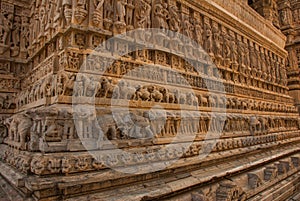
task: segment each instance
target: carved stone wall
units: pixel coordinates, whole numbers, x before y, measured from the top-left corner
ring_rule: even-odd
[[[299,1],[278,1],[278,6],[280,23],[280,27],[282,31],[287,37],[286,49],[288,52],[287,68],[288,72],[287,74],[289,79],[288,83],[289,89],[289,94],[295,99],[295,103],[299,111],[299,99],[300,101],[299,94],[299,63],[300,59],[299,55],[300,53],[299,48],[297,44],[299,34],[297,30],[299,26]]]
[[[192,200],[231,200],[262,199],[260,195],[274,196],[268,191],[273,187],[280,193],[282,186],[277,184],[286,179],[292,187],[284,198],[291,196],[298,187],[294,182],[299,180],[299,116],[292,97],[288,95],[287,58],[290,66],[293,60],[284,49],[285,38],[276,27],[288,25],[291,20],[290,6],[274,1],[255,1],[252,5],[265,19],[254,11],[245,1],[229,0],[225,1],[128,0],[34,0],[29,2],[1,0],[0,25],[0,146],[0,173],[25,197],[32,197],[37,200],[75,200],[90,199],[151,200],[155,199]],[[113,36],[141,28],[154,28],[172,31],[186,36],[202,46],[207,54],[190,43],[182,43],[176,39],[176,34],[169,36],[165,35],[161,47],[156,49],[134,50],[114,62],[114,55],[128,52],[131,48],[126,37],[110,40]],[[151,169],[150,163],[159,166],[175,160],[179,162],[159,171],[132,175],[116,171],[120,169],[133,169],[137,172]],[[114,101],[124,110],[124,104],[130,102],[130,114],[120,109],[118,113],[125,123],[118,125],[110,107]],[[158,118],[160,114],[153,115],[148,109],[157,103],[166,110],[165,120]],[[161,37],[148,32],[138,34],[134,38],[140,46],[145,45],[138,42],[152,37],[157,40]],[[86,109],[76,113],[72,107],[74,97],[81,102],[88,103]],[[100,45],[105,46],[107,54],[94,55],[92,51]],[[206,139],[207,132],[214,133],[221,132],[220,139]],[[96,103],[94,116],[87,112],[90,102]],[[178,135],[178,146],[164,149]],[[113,144],[119,149],[129,151],[131,155],[115,153]],[[194,140],[188,148],[182,148],[193,135]],[[87,146],[100,156],[101,160],[94,158]],[[205,159],[198,158],[208,150],[212,150]],[[188,64],[180,55],[188,55],[190,59]],[[206,60],[208,55],[216,67]],[[184,119],[180,107],[185,107]],[[129,117],[135,124],[125,122]],[[189,86],[193,93],[188,93]],[[140,86],[132,85],[133,81]]]

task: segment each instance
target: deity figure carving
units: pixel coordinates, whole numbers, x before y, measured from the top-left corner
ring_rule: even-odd
[[[250,43],[250,53],[249,51],[250,55],[250,64],[253,75],[257,76],[256,75],[257,67],[257,56],[255,52],[255,48],[254,45],[256,44]]]
[[[213,23],[212,27],[213,43],[213,48],[214,56],[217,58],[221,58],[221,38],[220,34],[219,27],[218,23],[214,22]]]
[[[278,83],[279,83],[280,76],[281,70],[280,71],[279,59],[280,59],[276,54],[275,56],[274,65],[275,71],[275,75],[276,77],[275,82]]]
[[[245,71],[245,53],[244,42],[243,44],[241,36],[238,36],[237,39],[237,47],[238,59],[238,63],[240,67],[240,72],[244,73]]]
[[[115,21],[122,22],[120,23],[125,23],[125,18],[126,12],[125,8],[126,2],[125,4],[124,0],[116,0],[115,3],[116,8]]]
[[[134,28],[133,25],[134,25],[133,22],[134,17],[133,15],[135,6],[134,5],[134,1],[132,0],[128,0],[126,4],[126,22],[127,28],[128,30],[132,30]]]
[[[201,16],[198,16],[195,20],[195,38],[198,44],[202,47],[203,45],[203,25],[202,21]]]
[[[105,0],[104,3],[104,19],[108,19],[110,20],[112,19],[113,9],[113,4],[111,0]]]
[[[104,0],[103,9],[104,10],[103,13],[103,21],[104,29],[107,30],[111,31],[111,29],[113,22],[113,16],[114,12],[113,1],[111,0]]]
[[[258,77],[260,78],[262,74],[262,68],[261,63],[262,65],[262,59],[260,53],[260,46],[256,44],[255,47],[255,51],[257,62],[257,77]]]
[[[13,26],[13,15],[11,14],[4,14],[2,10],[0,13],[0,43],[1,47],[0,50],[0,54],[4,53],[5,50],[1,48],[4,46],[8,46],[10,41],[9,42],[10,36],[10,34],[12,30]]]
[[[206,53],[211,54],[213,53],[212,50],[212,41],[213,43],[212,39],[213,41],[212,37],[212,33],[211,26],[209,22],[205,22],[204,25],[204,33],[203,31],[204,35],[203,33],[204,38],[203,36],[204,40],[204,49],[208,52]]]
[[[28,47],[29,47],[30,33],[28,19],[26,16],[22,16],[21,19],[22,23],[21,24],[21,32],[20,45],[20,49],[21,53],[26,52]],[[28,55],[24,56],[25,57]]]
[[[180,18],[178,13],[178,9],[175,5],[171,5],[169,8],[170,17],[169,24],[169,29],[174,32],[179,32],[180,30]]]
[[[85,87],[84,78],[83,76],[77,76],[77,78],[75,82],[74,81],[73,95],[77,97],[81,97],[84,96],[85,92],[84,87]],[[70,80],[70,85],[73,81],[74,80]]]
[[[191,21],[191,18],[188,16],[184,16],[183,19],[182,24],[182,28],[183,34],[187,36],[188,39],[186,40],[188,41],[192,40],[194,37],[193,33],[194,31],[194,27]]]
[[[224,65],[225,67],[229,67],[230,63],[231,48],[230,47],[230,36],[229,38],[227,30],[223,25],[221,29],[222,43],[222,50],[224,61]]]
[[[20,48],[20,39],[21,23],[21,18],[19,16],[15,16],[14,21],[12,28],[12,34],[11,32],[12,38],[12,44],[11,48],[12,52],[11,56],[18,56]]]
[[[283,86],[287,86],[287,72],[285,63],[284,59],[282,59],[281,66],[280,68],[282,72],[280,75],[281,75],[281,83]]]
[[[134,28],[141,29],[146,28],[150,28],[151,26],[151,17],[150,19],[152,9],[151,4],[151,0],[141,0],[139,1],[135,1],[134,24]],[[145,33],[142,31],[138,31],[136,37],[138,40],[145,41],[146,39]]]
[[[261,67],[262,75],[263,79],[266,79],[267,77],[267,70],[266,61],[266,57],[265,52],[263,47],[261,47],[260,50]]]
[[[232,68],[234,68],[233,66],[237,64],[237,59],[238,55],[237,48],[236,40],[235,42],[236,38],[235,33],[231,31],[229,31],[230,39],[229,44],[230,42],[230,58],[233,65]]]
[[[40,7],[38,15],[39,23],[40,27],[39,25],[39,31],[38,29],[39,33],[38,38],[43,38],[45,35],[45,28],[47,24],[48,18],[47,20],[48,15],[47,17],[46,3],[45,0],[42,0],[42,3]]]
[[[114,6],[114,10],[115,10],[113,32],[116,33],[122,33],[126,31],[126,23],[125,19],[126,13],[126,7],[125,9],[126,4],[126,0],[118,0],[114,1],[115,5]]]
[[[155,0],[155,4],[153,6],[153,28],[164,29],[168,29],[168,25],[167,20],[169,20],[169,11],[167,9],[168,6],[167,3],[163,2],[163,0]]]
[[[244,55],[245,53],[244,62],[246,70],[246,74],[249,75],[251,70],[250,65],[250,52],[248,43],[248,39],[244,38],[244,46],[243,44],[244,48]]]

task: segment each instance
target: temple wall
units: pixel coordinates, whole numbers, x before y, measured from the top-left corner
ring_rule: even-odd
[[[185,1],[165,0],[106,0],[102,1],[84,0],[48,0],[25,2],[0,0],[1,15],[0,75],[4,83],[0,90],[1,95],[0,150],[0,163],[1,175],[25,197],[32,197],[36,200],[77,200],[90,199],[87,194],[95,199],[146,200],[156,199],[191,200],[243,200],[260,199],[265,194],[276,199],[288,198],[299,188],[292,184],[299,180],[299,151],[300,132],[299,116],[292,97],[288,93],[288,84],[286,63],[288,54],[284,49],[286,37],[272,23],[254,11],[245,1],[231,0],[189,0]],[[281,197],[274,196],[269,190],[283,180],[288,180],[289,190]],[[154,28],[163,30],[141,32],[114,40],[109,40],[113,37],[139,28],[143,29]],[[157,105],[165,110],[163,115],[154,112]],[[137,49],[145,46],[151,40],[154,48]],[[84,106],[77,112],[74,103]],[[276,188],[279,194],[285,186],[281,185]],[[94,51],[100,45],[104,51]],[[128,171],[135,174],[125,174],[122,170]],[[167,29],[177,33],[168,34]],[[198,157],[207,154],[204,158]]]

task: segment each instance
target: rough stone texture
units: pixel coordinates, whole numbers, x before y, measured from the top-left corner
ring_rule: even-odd
[[[277,0],[240,1],[236,0],[188,0],[184,1],[168,0],[35,0],[28,1],[16,0],[0,0],[0,193],[0,199],[9,200],[165,200],[214,200],[219,201],[242,200],[274,200],[297,199],[299,190],[300,168],[300,126],[299,115],[292,96],[297,99],[299,91],[294,80],[300,79],[293,51],[298,34],[293,31],[292,18],[296,16],[297,1]],[[110,41],[112,37],[138,28],[157,28],[161,31],[136,32]],[[99,45],[108,51],[91,52]],[[143,49],[150,40],[155,47]],[[83,104],[83,108],[72,107],[72,103]],[[161,113],[155,108],[158,104],[166,113]],[[189,41],[183,37],[177,38],[181,34],[195,41]],[[190,63],[185,61],[183,57],[188,57]],[[140,49],[133,47],[133,41]],[[205,49],[197,48],[196,43]],[[133,52],[124,55],[129,49]],[[123,56],[114,61],[117,55]],[[176,33],[168,33],[168,29]],[[113,111],[110,106],[118,110]]]
[[[299,73],[300,51],[298,43],[299,39],[299,13],[300,5],[298,1],[278,1],[279,15],[281,16],[280,21],[280,28],[287,38],[286,45],[286,49],[288,52],[287,74],[289,79],[288,82],[289,89],[289,93],[295,100],[295,104],[298,108],[299,112],[300,100],[300,90]]]

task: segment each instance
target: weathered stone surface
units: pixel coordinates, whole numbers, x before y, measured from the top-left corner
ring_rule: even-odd
[[[234,200],[282,200],[297,196],[299,190],[300,152],[299,89],[298,85],[299,73],[297,55],[299,2],[287,0],[252,1],[226,0],[190,0],[184,1],[168,0],[31,0],[27,2],[20,0],[0,0],[0,190],[0,200],[207,200],[225,201]]]

